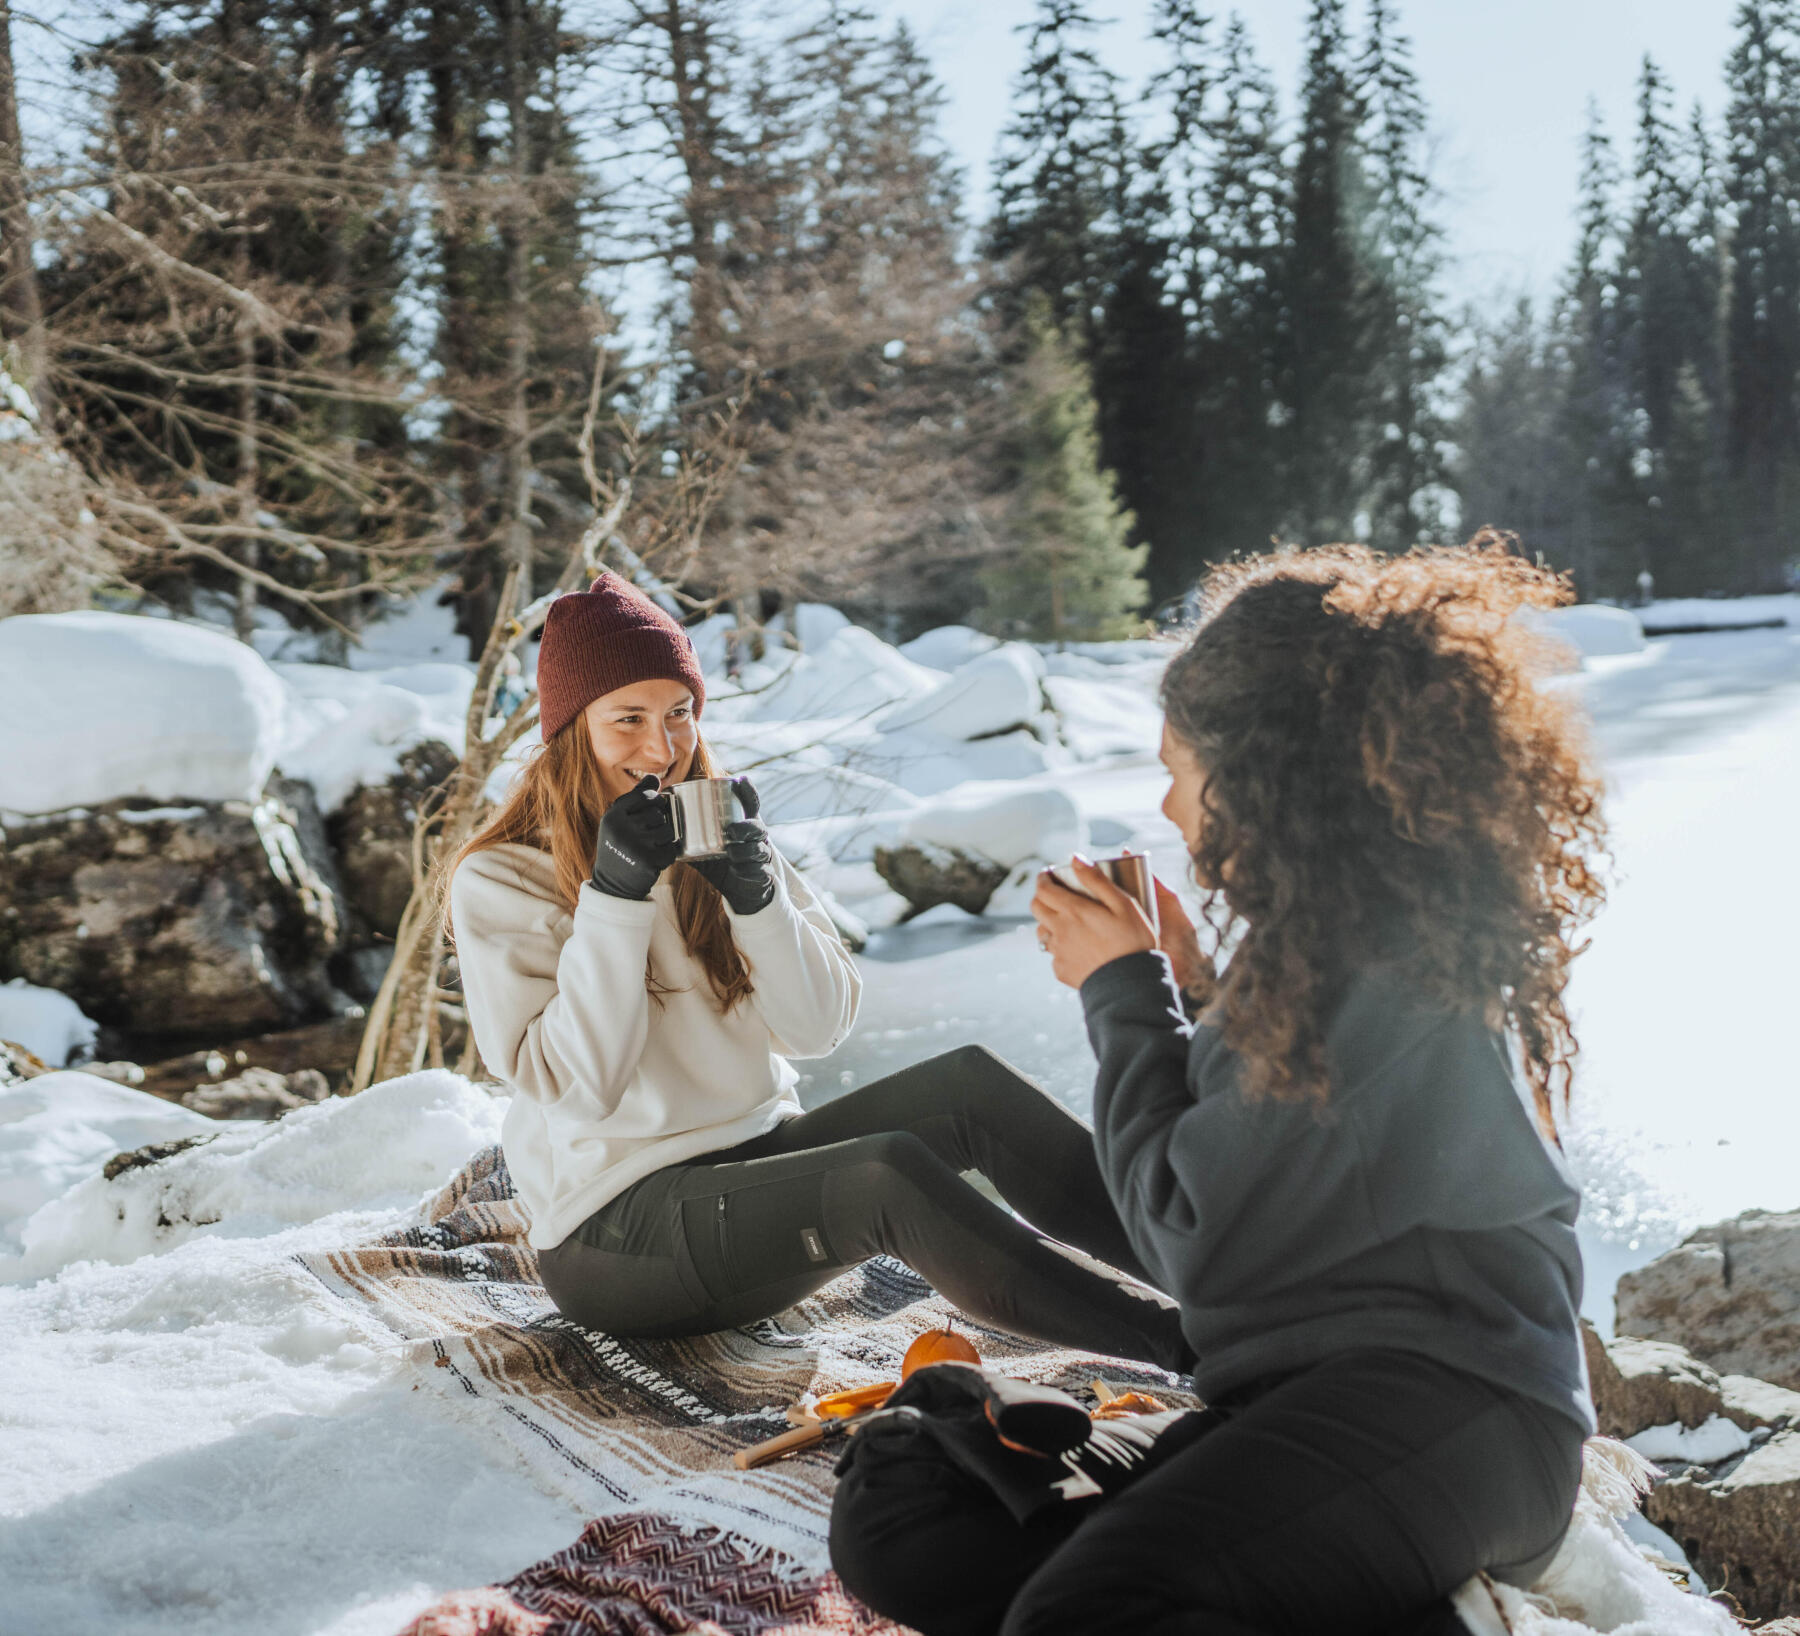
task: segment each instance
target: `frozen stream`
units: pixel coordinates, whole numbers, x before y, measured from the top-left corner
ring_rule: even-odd
[[[1800,920],[1800,629],[1794,628],[1665,638],[1631,659],[1601,660],[1581,680],[1609,776],[1616,865],[1612,898],[1577,969],[1572,998],[1582,1046],[1570,1147],[1584,1181],[1589,1315],[1610,1325],[1612,1284],[1620,1272],[1649,1260],[1696,1224],[1753,1208],[1800,1208],[1793,1156],[1800,1151],[1800,1056],[1793,1033],[1800,964],[1793,940]],[[877,935],[864,959],[865,1001],[855,1036],[831,1058],[808,1065],[801,1093],[811,1103],[957,1044],[978,1040],[1001,1053],[1085,1115],[1091,1095],[1092,1063],[1076,996],[1053,982],[1027,922],[991,922],[940,909],[924,923]],[[1150,757],[1061,779],[1098,827],[1095,844],[1147,846],[1165,879],[1181,865],[1179,842],[1157,809],[1164,786],[1160,766]]]

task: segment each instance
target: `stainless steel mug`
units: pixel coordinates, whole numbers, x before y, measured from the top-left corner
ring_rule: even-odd
[[[736,818],[733,783],[729,778],[698,778],[674,784],[664,793],[670,802],[675,832],[683,858],[701,858],[721,855],[725,848],[725,828]]]
[[[1143,910],[1154,933],[1160,934],[1160,923],[1153,875],[1148,855],[1128,851],[1114,857],[1092,860],[1095,866],[1107,879],[1134,898]],[[1053,867],[1051,872],[1057,881],[1087,896],[1071,864]]]

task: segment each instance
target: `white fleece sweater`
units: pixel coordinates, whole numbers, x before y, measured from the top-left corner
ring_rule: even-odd
[[[860,996],[860,977],[840,938],[796,871],[781,861],[775,898],[752,916],[727,915],[755,985],[751,1000],[722,1016],[703,970],[689,956],[676,923],[666,878],[644,902],[611,897],[584,883],[572,917],[558,899],[550,855],[538,848],[507,844],[470,855],[457,869],[451,884],[452,923],[468,1014],[483,1060],[515,1093],[501,1131],[508,1167],[532,1218],[531,1245],[552,1248],[606,1201],[654,1170],[747,1140],[802,1111],[790,1090],[798,1076],[785,1058],[827,1055],[851,1030]],[[647,963],[668,993],[653,1001],[646,987]]]

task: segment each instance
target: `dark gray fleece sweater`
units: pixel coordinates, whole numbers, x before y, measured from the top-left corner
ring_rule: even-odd
[[[1198,1356],[1194,1385],[1205,1398],[1265,1374],[1293,1370],[1351,1349],[1386,1347],[1421,1353],[1542,1403],[1595,1429],[1578,1326],[1583,1268],[1574,1230],[1580,1195],[1558,1153],[1539,1137],[1502,1041],[1479,1020],[1424,1008],[1390,977],[1375,972],[1355,980],[1329,1024],[1326,1046],[1331,1093],[1327,1108],[1242,1097],[1239,1060],[1214,1026],[1185,1019],[1166,958],[1154,953],[1122,957],[1093,972],[1080,991],[1099,1068],[1093,1114],[1101,1169],[1134,1246],[1163,1289],[1180,1302],[1184,1329]]]

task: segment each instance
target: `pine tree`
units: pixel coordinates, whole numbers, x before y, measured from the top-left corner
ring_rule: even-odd
[[[1053,641],[1111,639],[1130,634],[1147,589],[1140,576],[1148,550],[1129,543],[1133,519],[1120,505],[1112,476],[1100,464],[1094,399],[1076,347],[1059,333],[1044,302],[1028,316],[1029,346],[1012,388],[1017,420],[1009,464],[1012,479],[1003,524],[1008,556],[983,576],[988,599],[982,622],[995,631]]]
[[[1390,0],[1370,0],[1367,39],[1357,65],[1357,95],[1362,110],[1363,198],[1359,224],[1360,256],[1367,277],[1366,346],[1371,363],[1367,509],[1372,542],[1392,551],[1441,536],[1445,437],[1440,388],[1448,356],[1447,327],[1439,305],[1442,231],[1432,215],[1437,197],[1425,163],[1426,107],[1410,62],[1411,44],[1398,32]]]
[[[1118,83],[1088,42],[1098,26],[1081,0],[1040,0],[1028,38],[1026,66],[1015,90],[1015,114],[1002,133],[995,170],[996,210],[988,231],[988,254],[1007,265],[1008,316],[1022,315],[1033,292],[1044,297],[1054,322],[1077,333],[1084,355],[1092,355],[1116,257],[1114,210],[1127,184],[1121,173],[1129,161],[1119,145],[1122,120]]]
[[[1190,585],[1207,563],[1266,546],[1285,515],[1282,424],[1286,409],[1278,393],[1286,324],[1282,281],[1291,229],[1291,198],[1282,157],[1276,96],[1241,18],[1233,15],[1215,52],[1203,52],[1204,36],[1184,46],[1169,80],[1174,106],[1171,168],[1180,259],[1174,289],[1189,316],[1193,443],[1189,480],[1182,494],[1191,520],[1183,551],[1167,566],[1160,553],[1151,563],[1157,596],[1168,597]],[[1182,8],[1170,0],[1168,21],[1172,27]]]
[[[1637,550],[1633,467],[1634,431],[1629,378],[1622,354],[1617,276],[1621,244],[1615,201],[1619,180],[1614,147],[1591,103],[1582,147],[1578,242],[1556,315],[1557,342],[1569,382],[1559,418],[1558,463],[1546,477],[1567,495],[1569,562],[1584,596],[1628,596],[1641,564]]]
[[[1563,565],[1569,561],[1571,519],[1568,484],[1555,479],[1566,467],[1562,442],[1564,408],[1569,387],[1566,350],[1558,346],[1526,298],[1521,298],[1497,324],[1476,328],[1463,377],[1453,441],[1457,452],[1453,475],[1464,533],[1489,525],[1518,534],[1523,549]]]
[[[1305,544],[1356,537],[1365,492],[1369,415],[1368,282],[1358,256],[1356,217],[1361,201],[1357,135],[1363,117],[1349,61],[1343,0],[1312,0],[1307,27],[1307,54],[1292,180],[1292,236],[1281,280],[1288,319],[1281,395],[1287,407],[1285,467],[1291,500],[1282,528],[1288,536]]]
[[[1735,588],[1779,588],[1800,517],[1800,224],[1793,215],[1793,201],[1800,196],[1800,11],[1791,0],[1744,0],[1737,14],[1738,38],[1727,62],[1727,150],[1725,191],[1734,220],[1727,302],[1725,458],[1745,550]]]

